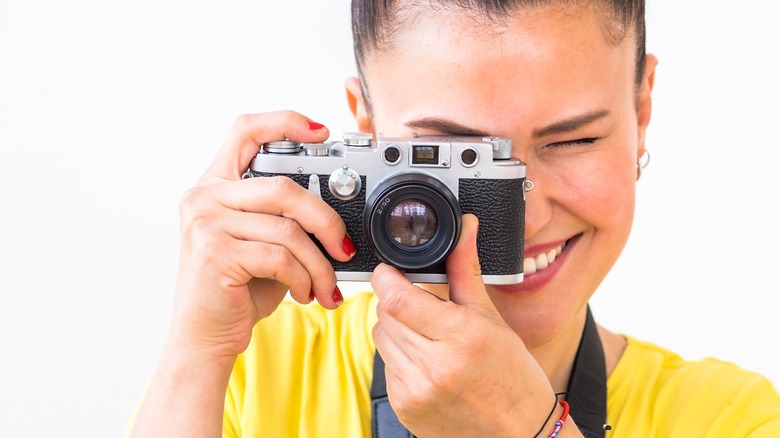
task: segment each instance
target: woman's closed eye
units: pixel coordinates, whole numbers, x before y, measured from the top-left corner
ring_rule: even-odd
[[[551,148],[565,148],[583,146],[592,145],[596,143],[596,141],[600,139],[600,137],[591,137],[585,138],[551,143],[544,147]]]

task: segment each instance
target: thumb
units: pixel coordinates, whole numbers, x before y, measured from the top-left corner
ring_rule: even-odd
[[[478,227],[478,218],[472,214],[467,214],[462,217],[462,231],[458,242],[446,261],[447,274],[449,285],[449,297],[452,302],[470,307],[484,315],[499,315],[488,295],[482,279],[476,244]]]

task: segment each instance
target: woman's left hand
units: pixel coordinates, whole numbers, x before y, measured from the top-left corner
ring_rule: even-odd
[[[450,301],[444,301],[408,281],[401,272],[387,265],[378,265],[372,277],[372,284],[379,299],[377,308],[378,322],[372,333],[378,350],[385,362],[388,398],[399,420],[418,437],[533,436],[539,429],[555,403],[554,393],[544,373],[516,333],[505,323],[489,297],[482,280],[476,246],[477,220],[474,215],[464,215],[461,238],[447,261]]]

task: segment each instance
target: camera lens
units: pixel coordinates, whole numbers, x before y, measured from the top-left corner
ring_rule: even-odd
[[[421,271],[441,263],[454,247],[460,234],[461,212],[457,200],[448,187],[432,176],[415,173],[402,173],[394,176],[380,183],[371,194],[367,200],[364,212],[363,222],[367,243],[379,259],[400,269]]]
[[[393,208],[388,218],[386,226],[387,231],[390,237],[402,247],[410,249],[418,247],[427,243],[434,237],[437,229],[437,219],[432,207],[424,201],[417,199],[406,199],[396,204]]]

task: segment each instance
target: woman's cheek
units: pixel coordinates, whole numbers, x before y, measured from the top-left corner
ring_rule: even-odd
[[[633,217],[634,208],[636,175],[630,160],[624,156],[611,156],[606,153],[604,157],[592,157],[582,160],[578,160],[560,173],[564,175],[568,201],[568,209],[585,221],[596,227],[602,227],[617,222],[630,221]]]

